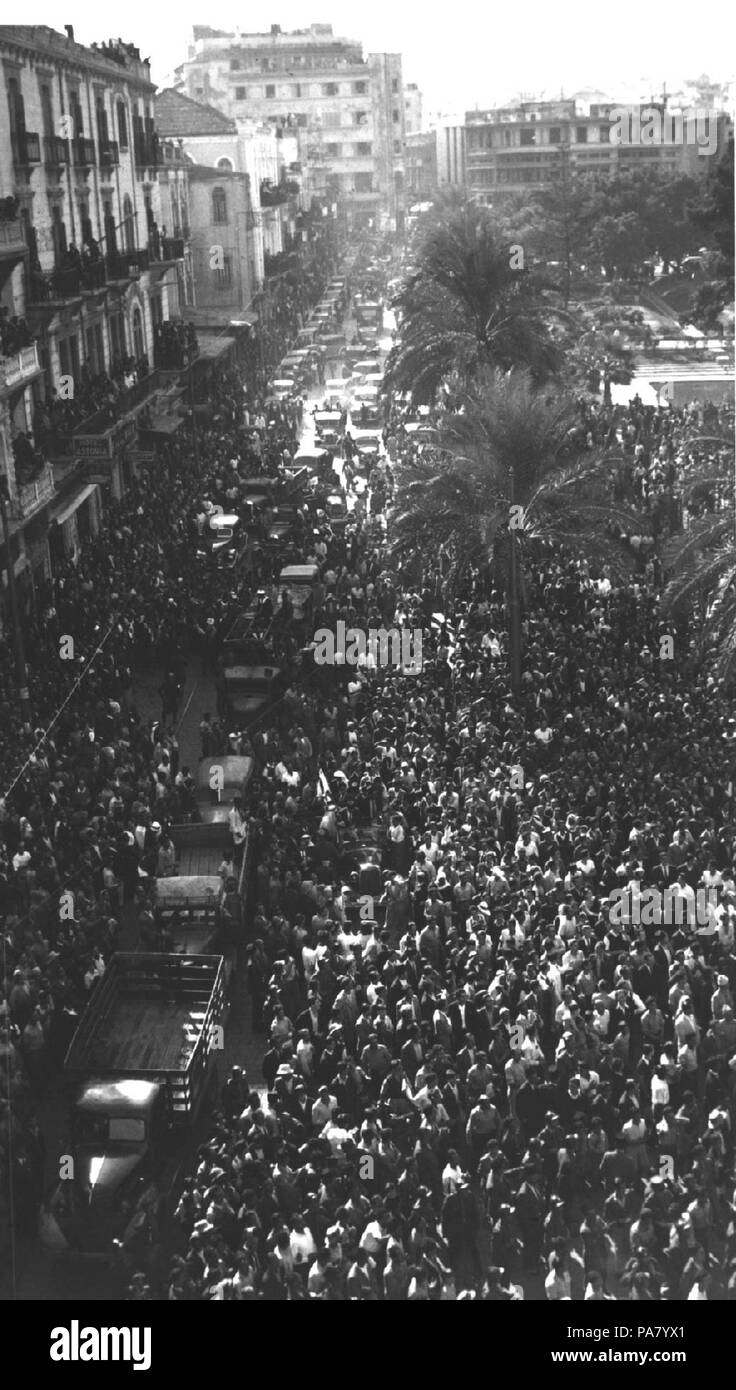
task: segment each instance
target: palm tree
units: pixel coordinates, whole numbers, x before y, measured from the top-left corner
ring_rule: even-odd
[[[681,475],[682,500],[691,517],[684,533],[674,538],[665,549],[664,562],[670,576],[663,596],[664,609],[675,617],[694,612],[697,618],[699,656],[712,664],[714,674],[731,685],[736,678],[736,507],[733,440],[722,436],[694,436],[688,443],[688,461]]]
[[[450,583],[454,583],[471,564],[491,562],[509,607],[512,686],[518,690],[521,672],[520,599],[524,592],[524,565],[542,540],[608,567],[621,580],[631,574],[632,560],[620,538],[642,530],[640,515],[616,504],[611,491],[622,457],[586,449],[575,405],[567,396],[536,387],[528,371],[489,374],[466,399],[462,412],[446,419],[437,434],[437,449],[397,465],[397,493],[391,525],[394,553],[401,562],[412,554],[436,553],[441,546],[451,556]]]
[[[394,302],[399,322],[398,341],[388,359],[384,383],[389,390],[408,393],[415,405],[432,402],[443,382],[454,379],[467,389],[477,375],[490,366],[506,370],[521,366],[529,368],[535,381],[544,381],[557,372],[563,358],[548,317],[561,311],[544,298],[544,285],[534,273],[525,268],[523,248],[506,240],[494,223],[487,208],[456,196],[439,198],[420,235],[416,267]]]

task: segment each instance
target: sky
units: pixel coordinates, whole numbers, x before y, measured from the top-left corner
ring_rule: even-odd
[[[186,58],[194,22],[230,31],[239,25],[244,32],[266,32],[277,22],[283,30],[308,27],[312,23],[332,23],[336,35],[362,40],[364,50],[402,53],[404,82],[417,82],[424,95],[424,114],[458,114],[470,109],[508,103],[522,94],[553,99],[584,89],[594,89],[623,102],[649,96],[705,73],[718,82],[734,82],[736,25],[730,0],[716,0],[695,11],[691,0],[670,0],[668,6],[597,3],[587,0],[528,0],[507,5],[487,0],[456,0],[444,5],[435,0],[369,0],[364,4],[319,0],[249,0],[246,4],[223,0],[207,6],[181,0],[171,7],[152,0],[125,0],[108,21],[104,7],[89,0],[77,0],[62,11],[46,0],[33,5],[33,21],[62,31],[66,22],[74,25],[76,39],[84,44],[119,36],[136,44],[152,62],[152,77],[159,87],[171,79],[175,67]]]

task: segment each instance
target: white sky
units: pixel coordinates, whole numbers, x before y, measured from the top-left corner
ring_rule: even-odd
[[[689,0],[670,0],[670,4],[639,5],[589,0],[516,0],[506,5],[487,0],[423,0],[366,0],[365,5],[322,0],[252,0],[245,4],[224,0],[204,5],[181,0],[170,6],[157,0],[127,0],[113,10],[88,0],[77,0],[62,11],[46,0],[33,4],[32,20],[62,31],[65,23],[73,23],[77,40],[83,43],[119,36],[138,45],[143,57],[151,56],[153,80],[161,86],[186,57],[193,22],[227,30],[268,31],[274,22],[286,29],[307,27],[311,22],[332,23],[335,34],[363,41],[364,50],[402,53],[404,80],[417,82],[424,95],[424,113],[450,113],[505,103],[522,93],[552,97],[591,87],[615,98],[632,100],[661,91],[663,81],[673,91],[684,80],[706,73],[717,82],[734,82],[734,9],[728,0],[714,0],[698,11]]]

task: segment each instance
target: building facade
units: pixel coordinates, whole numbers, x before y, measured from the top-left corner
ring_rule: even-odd
[[[0,474],[9,502],[10,548],[23,597],[51,574],[55,558],[73,553],[80,539],[97,529],[106,497],[123,493],[131,446],[137,437],[136,415],[155,394],[154,347],[157,328],[178,311],[186,288],[184,238],[167,235],[176,222],[163,220],[160,148],[154,124],[154,91],[148,65],[133,46],[119,41],[88,47],[76,43],[71,25],[64,35],[44,26],[0,26],[0,206],[0,306],[3,310],[0,376]],[[167,218],[173,218],[171,197],[185,207],[187,172],[183,164],[166,175]],[[114,428],[107,402],[116,400]],[[6,582],[7,553],[0,564]]]
[[[465,186],[467,162],[466,151],[466,129],[461,118],[452,118],[445,122],[440,122],[435,130],[437,173],[437,179],[439,187]]]
[[[467,113],[465,122],[466,184],[471,193],[487,203],[506,193],[518,193],[556,181],[566,168],[581,175],[589,173],[611,176],[624,170],[645,169],[705,176],[726,146],[730,123],[726,114],[713,112],[705,122],[704,138],[709,148],[699,150],[694,139],[688,138],[687,113],[670,110],[662,103],[651,102],[627,108],[610,100],[587,102],[573,98],[554,102],[521,102],[517,106]],[[622,112],[629,113],[624,140],[618,139]],[[664,137],[671,122],[675,139],[656,138],[658,130]],[[684,127],[684,138],[677,138],[678,128]]]
[[[283,135],[272,126],[256,122],[236,121],[207,104],[194,101],[173,89],[164,89],[156,98],[156,120],[160,134],[175,139],[191,168],[215,169],[237,174],[246,179],[248,208],[240,229],[246,258],[252,266],[251,278],[254,292],[263,288],[266,258],[277,256],[283,252],[290,222],[295,222],[302,196],[296,140]]]
[[[364,54],[360,43],[333,35],[332,25],[317,25],[288,34],[275,24],[268,34],[236,34],[195,27],[187,62],[180,68],[181,88],[193,100],[210,104],[234,120],[257,120],[294,133],[299,141],[300,161],[315,193],[334,199],[343,208],[348,228],[372,223],[386,228],[401,225],[405,211],[404,152],[406,117],[401,58],[398,54]]]

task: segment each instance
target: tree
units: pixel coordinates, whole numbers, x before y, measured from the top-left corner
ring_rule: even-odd
[[[706,281],[698,290],[695,301],[695,314],[707,324],[715,326],[719,313],[734,299],[734,147],[732,139],[717,166],[701,207],[693,213],[693,218],[711,252],[705,263]]]
[[[387,389],[407,393],[415,404],[429,403],[447,380],[459,381],[466,390],[482,371],[492,365],[506,370],[520,366],[528,367],[535,381],[548,380],[561,366],[561,352],[553,337],[549,320],[556,311],[553,302],[544,298],[544,288],[538,277],[526,270],[523,245],[502,240],[487,208],[465,199],[440,197],[420,231],[416,255],[417,267],[395,300],[398,322],[398,341],[388,359],[385,377]]]
[[[391,527],[395,554],[400,560],[413,553],[436,553],[441,545],[450,553],[453,580],[472,563],[491,562],[508,601],[513,684],[517,689],[520,673],[520,610],[524,592],[524,564],[533,542],[546,541],[584,555],[622,577],[630,573],[631,561],[615,532],[630,534],[641,529],[641,516],[615,504],[611,492],[621,458],[587,450],[575,403],[558,391],[536,387],[529,371],[497,372],[483,380],[466,399],[462,412],[447,418],[438,433],[438,448],[427,456],[397,464],[397,493]],[[514,590],[518,565],[519,591]]]
[[[715,673],[732,685],[736,676],[736,512],[734,493],[734,440],[719,436],[697,436],[688,442],[688,460],[681,477],[683,503],[690,513],[690,524],[683,534],[675,538],[666,549],[664,557],[669,576],[663,597],[664,608],[674,616],[692,615],[697,621],[699,652],[702,660],[711,662]]]

